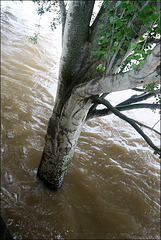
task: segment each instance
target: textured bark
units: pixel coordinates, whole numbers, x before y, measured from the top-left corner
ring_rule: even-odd
[[[55,112],[54,112],[49,122],[48,126],[48,130],[46,136],[46,142],[42,157],[41,162],[39,166],[38,173],[39,178],[43,180],[49,187],[54,189],[54,190],[58,189],[62,185],[64,177],[67,171],[69,165],[72,159],[77,142],[79,136],[83,125],[85,121],[87,113],[91,105],[91,100],[83,100],[74,94],[72,94],[68,101],[64,105],[59,118]]]

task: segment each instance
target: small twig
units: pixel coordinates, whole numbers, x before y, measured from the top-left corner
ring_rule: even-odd
[[[154,129],[146,125],[139,122],[135,120],[134,120],[137,124],[144,127],[149,129],[149,130],[153,131],[159,135],[161,135],[161,133]]]
[[[112,29],[112,34],[109,48],[108,54],[108,58],[106,66],[108,66],[110,62],[110,53],[113,43],[113,38],[115,30],[115,24],[114,22]],[[116,17],[117,9],[116,8],[114,15],[114,19]],[[107,74],[107,73],[106,72],[106,74]]]
[[[153,130],[154,128],[157,124],[157,122],[158,124],[160,120],[161,122],[161,119],[159,119],[154,125],[152,128]]]

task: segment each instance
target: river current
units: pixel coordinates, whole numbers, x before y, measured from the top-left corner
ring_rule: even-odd
[[[37,171],[44,145],[44,139],[48,121],[53,109],[56,92],[59,61],[61,50],[61,36],[60,27],[53,33],[47,25],[50,21],[48,16],[42,17],[41,22],[40,34],[37,45],[28,39],[38,30],[39,18],[36,13],[34,4],[29,1],[20,2],[16,1],[1,1],[2,8],[1,13],[1,48],[2,52],[1,59],[1,132],[2,136],[1,151],[2,158],[1,165],[1,209],[2,215],[14,239],[160,239],[160,159],[154,155],[152,150],[135,130],[127,123],[112,115],[107,117],[99,118],[88,121],[83,128],[71,165],[65,178],[65,182],[60,190],[56,192],[49,190],[36,176]],[[138,111],[127,111],[127,115],[138,120],[141,118],[143,123],[153,126],[159,118],[157,113],[142,109]],[[114,103],[134,94],[131,90],[122,92],[124,93],[109,95],[109,99]],[[159,146],[159,137],[153,132],[145,131],[152,139]],[[156,129],[160,128],[156,124]]]

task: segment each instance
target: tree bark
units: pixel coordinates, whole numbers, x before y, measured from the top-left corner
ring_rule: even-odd
[[[46,183],[46,185],[55,190],[59,189],[63,182],[63,180],[73,156],[82,127],[84,124],[86,117],[88,111],[91,106],[91,100],[83,100],[75,96],[77,95],[72,95],[69,99],[64,105],[62,110],[59,118],[54,111],[50,119],[46,136],[46,141],[45,146],[42,157],[41,162],[38,169],[38,177]]]

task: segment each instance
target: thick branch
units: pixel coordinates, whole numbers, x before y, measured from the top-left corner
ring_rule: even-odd
[[[114,75],[110,75],[105,77],[99,77],[91,80],[91,81],[76,86],[73,90],[77,94],[83,98],[89,97],[93,95],[98,95],[102,93],[108,92],[112,92],[130,89],[136,87],[151,83],[158,82],[160,81],[160,76],[157,68],[160,64],[160,44],[159,44],[157,45],[156,45],[152,52],[146,59],[143,66],[138,69],[129,71],[127,72]]]
[[[160,149],[155,145],[153,143],[149,137],[140,129],[133,119],[129,118],[123,114],[121,113],[115,108],[106,100],[105,99],[97,98],[96,101],[99,102],[100,102],[113,112],[114,114],[127,122],[141,135],[148,144],[150,146],[154,149],[154,151],[158,153],[159,154],[161,154],[161,149]]]

